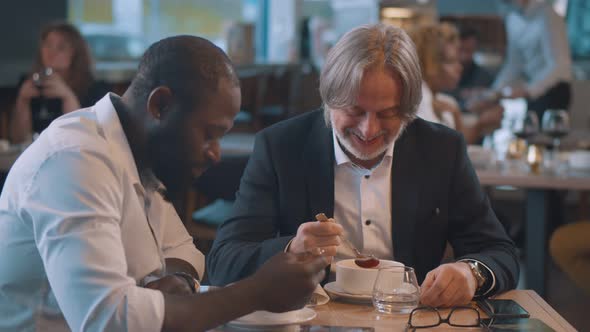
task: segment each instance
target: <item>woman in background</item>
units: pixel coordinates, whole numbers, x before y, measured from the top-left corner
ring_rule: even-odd
[[[462,69],[458,56],[459,44],[459,38],[458,33],[454,27],[446,23],[435,23],[417,26],[409,32],[416,46],[423,76],[422,91],[423,97],[418,109],[417,116],[429,121],[443,124],[451,128],[461,131],[462,127],[461,115],[458,103],[450,96],[440,93],[458,84],[461,75]]]
[[[434,23],[416,26],[409,33],[415,43],[422,71],[423,80],[422,89],[423,98],[418,108],[417,116],[429,121],[443,124],[458,131],[462,132],[467,142],[473,144],[479,141],[482,136],[499,127],[503,112],[502,108],[495,107],[480,113],[473,122],[468,125],[463,123],[463,116],[457,101],[451,96],[441,92],[453,90],[458,84],[461,77],[462,67],[459,57],[460,38],[457,29],[449,23]]]
[[[22,143],[31,139],[33,133],[39,133],[43,130],[57,117],[83,107],[87,107],[92,105],[108,92],[108,87],[103,83],[95,81],[93,76],[91,55],[87,44],[77,29],[69,23],[60,22],[47,25],[41,32],[38,52],[29,76],[22,81],[10,122],[9,135],[12,143]]]

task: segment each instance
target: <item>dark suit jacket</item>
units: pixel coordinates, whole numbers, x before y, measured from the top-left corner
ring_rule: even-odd
[[[519,271],[515,249],[491,208],[466,153],[466,146],[461,134],[442,126],[416,118],[395,143],[392,167],[392,235],[394,259],[414,268],[421,283],[427,272],[440,265],[447,239],[452,246],[457,259],[470,257],[481,261],[491,268],[496,277],[496,290],[501,291],[516,287]],[[334,152],[332,131],[326,127],[321,111],[315,111],[274,125],[257,134],[254,150],[242,178],[231,218],[220,227],[213,247],[208,257],[208,273],[213,284],[222,285],[248,276],[273,255],[282,251],[294,236],[301,223],[314,220],[315,213],[323,212],[330,217],[334,213]]]

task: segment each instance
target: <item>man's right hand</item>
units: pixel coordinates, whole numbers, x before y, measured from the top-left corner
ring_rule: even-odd
[[[288,253],[281,253],[274,256],[265,263],[252,277],[252,284],[258,288],[258,297],[261,302],[262,309],[272,312],[283,312],[302,308],[307,302],[320,281],[325,277],[325,268],[328,264],[325,258],[321,256],[315,256],[307,254],[303,255],[296,255]]]
[[[301,224],[298,229],[295,237],[292,241],[289,247],[288,252],[296,254],[302,254],[311,253],[315,255],[320,255],[328,257],[328,263],[331,262],[332,257],[336,255],[337,248],[340,244],[340,237],[343,233],[343,229],[342,226],[334,222],[320,222],[314,221]]]

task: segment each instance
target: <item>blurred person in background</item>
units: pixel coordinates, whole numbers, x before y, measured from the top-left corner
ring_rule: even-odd
[[[463,68],[459,82],[457,86],[448,92],[458,101],[462,111],[470,111],[465,103],[478,93],[489,88],[494,81],[494,77],[491,73],[476,62],[474,56],[479,46],[479,36],[477,30],[469,26],[461,25],[459,28],[460,41],[459,50],[459,60]]]
[[[423,97],[418,109],[417,115],[425,120],[443,124],[462,133],[469,144],[477,143],[483,136],[499,127],[504,110],[500,107],[488,108],[477,116],[470,118],[470,122],[465,124],[459,103],[451,96],[442,92],[454,89],[461,79],[462,67],[459,57],[459,35],[457,29],[449,23],[433,23],[420,25],[410,30],[410,34],[416,46],[423,76],[422,91]]]
[[[10,120],[9,137],[12,143],[22,143],[31,139],[33,133],[39,133],[47,127],[55,118],[78,109],[91,106],[108,92],[108,87],[102,82],[96,81],[93,76],[93,65],[88,45],[76,27],[66,22],[56,22],[43,27],[40,36],[39,48],[31,72],[20,84],[16,103]]]
[[[565,22],[555,11],[549,3],[543,0],[503,0],[504,4],[508,6],[510,10],[505,20],[507,35],[507,49],[506,60],[493,85],[496,95],[511,98],[526,98],[528,102],[528,110],[535,110],[540,120],[546,109],[568,109],[570,105],[572,73],[572,64],[568,39]]]
[[[577,285],[590,295],[590,221],[582,221],[561,226],[552,234],[550,242],[550,253],[556,263]]]
[[[458,56],[458,46],[459,40],[457,31],[453,26],[447,23],[433,23],[418,26],[408,31],[415,44],[423,75],[422,90],[422,100],[418,108],[417,115],[425,120],[443,124],[448,127],[461,131],[462,127],[461,113],[457,102],[451,97],[440,92],[457,85],[459,81],[462,69]]]

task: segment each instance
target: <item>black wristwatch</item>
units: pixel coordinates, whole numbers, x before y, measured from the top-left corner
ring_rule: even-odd
[[[184,279],[185,279],[191,290],[193,294],[198,292],[199,288],[200,288],[200,284],[198,280],[188,273],[182,272],[174,272],[173,275],[180,277]]]

